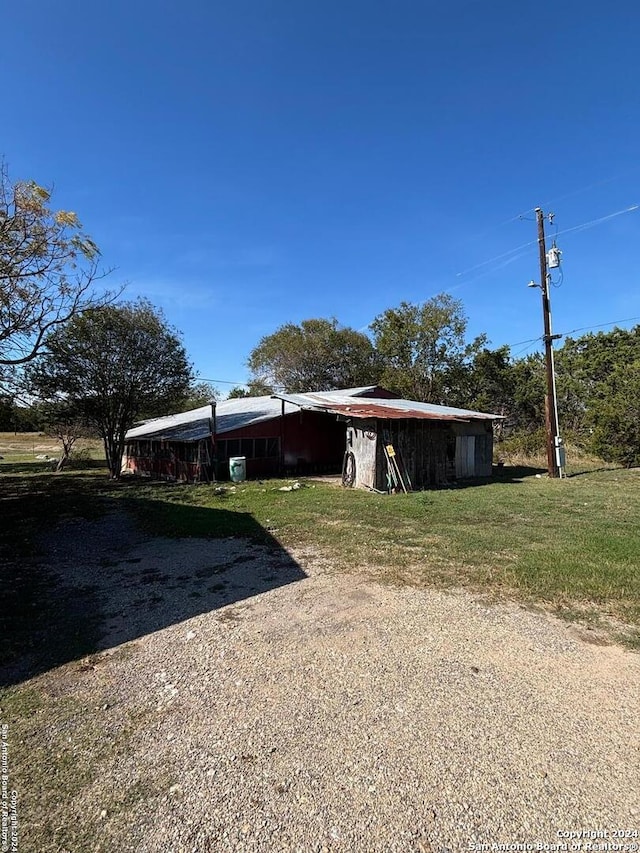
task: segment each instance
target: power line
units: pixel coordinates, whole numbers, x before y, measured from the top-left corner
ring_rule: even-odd
[[[621,215],[638,210],[640,206],[639,204],[634,204],[626,208],[618,211],[590,221],[586,223],[556,232],[556,236],[580,230],[585,230],[596,225]]]
[[[557,231],[554,238],[560,235],[588,229],[618,216],[638,210],[640,205],[634,204],[628,207],[610,214],[589,221],[573,227]],[[456,277],[461,277],[467,274],[490,264],[496,261],[501,260],[531,247],[537,244],[537,239],[515,247],[489,259],[475,265],[460,272],[456,273]]]
[[[542,336],[539,336],[532,339],[525,340],[513,343],[507,344],[502,345],[504,346],[513,347],[521,345],[533,343],[542,340]]]
[[[593,329],[601,328],[626,322],[631,322],[636,320],[640,320],[640,316],[634,316],[636,317],[623,318],[599,324],[574,329],[561,333],[561,337],[566,337],[574,333],[582,331],[589,331]],[[532,344],[543,340],[543,336],[539,336],[535,338],[512,343],[502,345],[510,348],[519,346]],[[517,356],[519,353],[514,353],[513,357]],[[529,348],[527,345],[525,349]]]
[[[587,327],[583,327],[571,330],[568,332],[562,333],[563,337],[565,337],[576,332],[584,331],[588,331],[592,329],[600,328],[612,325],[619,323],[635,321],[636,320],[640,320],[640,315],[635,317],[625,318],[591,326]]]
[[[537,343],[542,340],[542,336],[537,338],[525,343],[527,344],[522,349],[515,353],[511,354],[511,359],[515,359],[524,354],[527,350],[531,349],[534,343]]]
[[[594,182],[543,202],[539,205],[544,208],[550,205],[581,193],[586,192],[598,186],[604,185],[625,177],[636,172],[640,171],[640,167],[635,167],[626,171],[610,177]],[[524,219],[529,214],[535,212],[535,208],[529,208],[516,215],[490,226],[481,232],[471,236],[466,240],[478,239],[499,228],[516,221]]]
[[[604,179],[600,180],[578,189],[554,198],[542,203],[541,207],[547,207],[549,205],[589,190],[597,186],[600,186],[606,184],[633,173],[639,171],[640,167],[636,167],[620,174]],[[534,209],[530,209],[524,213],[530,213]]]
[[[203,377],[198,376],[197,379],[198,382],[208,382],[222,384],[236,385],[241,386],[247,384],[247,380],[239,381],[235,381],[218,379],[214,379]]]
[[[197,376],[197,382],[206,382],[236,386],[243,386],[247,385],[254,380],[250,379],[241,381],[239,380],[235,381],[218,379],[214,379]],[[271,383],[267,384],[277,390],[284,390],[284,386]]]
[[[456,273],[456,277],[460,277],[465,275],[468,273],[509,256],[537,244],[537,241],[531,241],[506,251],[500,254],[466,269]]]

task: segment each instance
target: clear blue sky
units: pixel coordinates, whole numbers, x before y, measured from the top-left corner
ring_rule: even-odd
[[[55,204],[77,213],[102,250],[105,264],[117,267],[112,281],[128,281],[127,297],[148,296],[183,333],[188,352],[202,377],[234,381],[247,378],[246,357],[259,339],[285,323],[323,315],[362,330],[379,312],[404,300],[419,302],[446,289],[464,302],[471,336],[486,331],[493,346],[527,340],[542,334],[539,291],[525,287],[539,277],[535,222],[516,218],[538,205],[555,212],[560,232],[640,203],[640,6],[632,0],[602,4],[582,0],[542,3],[407,0],[295,2],[87,2],[25,0],[2,8],[0,148],[13,176],[55,185]],[[639,316],[640,210],[557,237],[564,254],[564,283],[552,293],[555,332]]]

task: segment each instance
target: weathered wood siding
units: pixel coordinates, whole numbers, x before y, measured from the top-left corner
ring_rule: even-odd
[[[453,423],[453,429],[456,436],[455,472],[456,478],[483,477],[490,477],[492,473],[493,443],[493,430],[491,421],[478,421],[465,424]]]
[[[413,490],[420,490],[453,482],[458,478],[491,476],[493,441],[491,422],[454,423],[423,419],[354,419],[347,429],[348,449],[354,453],[356,465],[356,486],[364,486],[386,491],[389,487],[384,446],[392,444],[401,461],[401,470],[409,475]]]
[[[449,425],[440,422],[417,419],[383,421],[382,436],[385,444],[391,443],[400,457],[401,462],[409,475],[414,490],[420,490],[451,481],[455,476],[455,437]],[[381,476],[382,484],[379,488],[387,488],[386,462],[383,451],[382,456]]]
[[[347,450],[354,454],[356,466],[356,479],[354,485],[370,488],[387,488],[376,485],[377,478],[378,431],[376,419],[357,419],[347,426]]]

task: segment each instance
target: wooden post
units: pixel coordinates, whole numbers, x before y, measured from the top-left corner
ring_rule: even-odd
[[[544,328],[545,364],[547,391],[545,397],[545,422],[547,451],[548,473],[550,477],[557,478],[559,473],[556,457],[557,422],[558,424],[553,360],[550,301],[549,292],[549,274],[547,268],[547,263],[544,228],[544,216],[541,208],[536,208],[536,212],[538,231],[542,300]]]
[[[285,402],[283,399],[281,402],[280,437],[280,471],[282,477],[285,473],[285,451],[284,447],[285,437]]]

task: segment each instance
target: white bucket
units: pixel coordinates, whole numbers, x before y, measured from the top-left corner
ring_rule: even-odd
[[[236,483],[242,482],[246,480],[246,457],[229,457],[229,471],[231,480]]]

